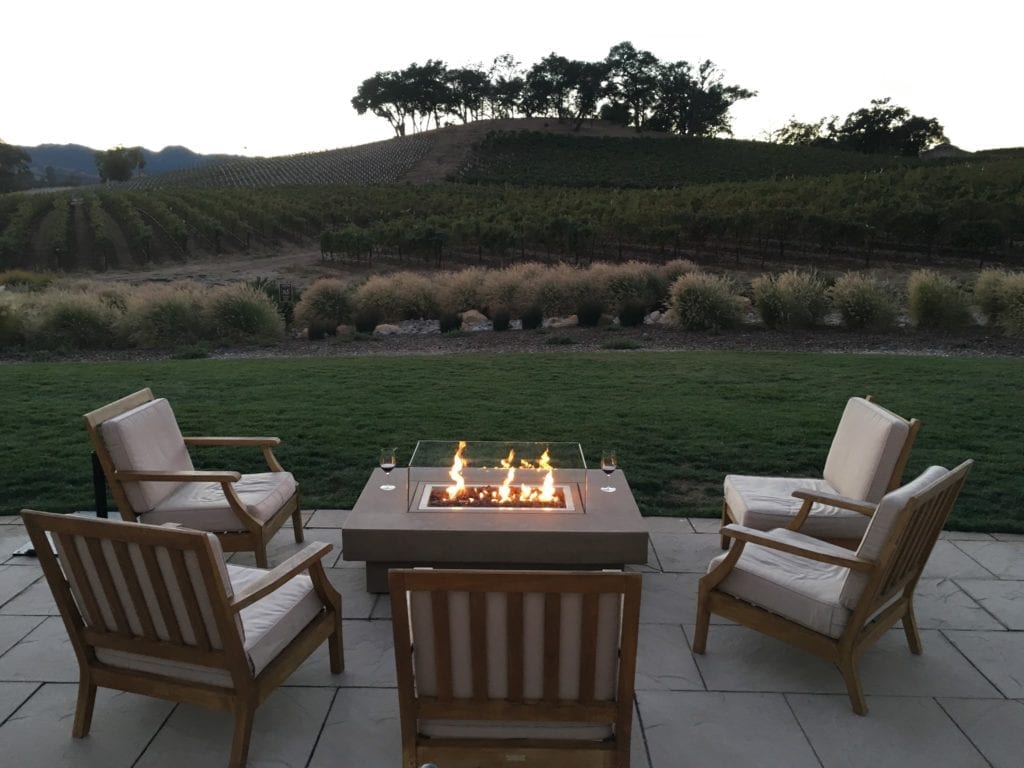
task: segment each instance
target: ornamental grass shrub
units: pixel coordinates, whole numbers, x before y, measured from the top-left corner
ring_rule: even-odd
[[[214,341],[231,344],[249,344],[272,343],[283,338],[285,329],[284,320],[273,301],[263,292],[244,284],[238,284],[212,288],[206,296],[206,311],[210,332]]]
[[[779,275],[763,275],[754,279],[751,284],[754,306],[764,324],[769,328],[800,329],[814,327],[822,322],[829,309],[829,302],[826,283],[815,273],[791,270]]]
[[[969,325],[971,318],[967,297],[956,281],[933,270],[915,270],[908,279],[908,313],[912,324],[919,328],[951,331],[961,329]]]
[[[17,302],[6,297],[0,296],[0,349],[4,350],[19,347],[25,342],[25,326],[23,313]]]
[[[506,307],[515,315],[522,315],[529,307],[537,306],[536,293],[537,285],[543,280],[548,268],[540,264],[528,262],[501,269],[485,271],[483,290],[485,306]]]
[[[745,302],[737,293],[734,282],[727,277],[701,272],[690,272],[678,277],[669,289],[669,306],[676,324],[687,330],[719,330],[738,326],[742,320]]]
[[[859,272],[849,272],[839,277],[829,292],[833,306],[839,313],[843,326],[852,330],[862,330],[881,331],[891,329],[895,324],[897,313],[895,299],[887,287],[874,276]]]
[[[974,282],[974,303],[983,314],[989,324],[993,325],[998,322],[1003,311],[1004,307],[1003,289],[1005,280],[1009,277],[1010,273],[1002,269],[989,268],[981,271]]]
[[[294,320],[296,324],[306,329],[307,337],[311,339],[318,339],[328,335],[335,335],[338,326],[350,322],[352,314],[352,306],[351,291],[346,283],[336,278],[325,278],[316,281],[303,292],[300,301],[295,307]]]
[[[123,310],[107,296],[64,290],[56,290],[41,294],[31,308],[25,335],[27,346],[52,350],[69,349],[106,349],[121,348],[127,344],[123,332]]]
[[[550,317],[566,316],[575,313],[581,300],[590,292],[582,271],[569,265],[558,265],[549,268],[537,276],[533,294],[535,303],[540,306],[545,316]]]
[[[457,314],[470,309],[474,309],[485,312],[492,304],[486,288],[487,269],[472,267],[460,271],[440,273],[433,278],[440,313]]]
[[[1008,336],[1024,336],[1024,273],[1008,273],[1002,281],[999,293],[1000,308],[998,317],[998,321]]]
[[[50,273],[43,273],[17,269],[0,271],[0,284],[16,290],[41,291],[47,289],[54,281],[54,275]]]
[[[211,336],[204,310],[204,289],[195,283],[183,282],[166,285],[139,286],[133,290],[128,298],[125,312],[121,319],[122,331],[132,345],[145,348],[173,348],[194,344]]]
[[[396,322],[404,320],[438,318],[439,309],[434,282],[424,276],[410,272],[399,272],[386,276],[374,276],[355,289],[352,296],[353,302],[353,314],[366,316],[375,312],[383,321]]]

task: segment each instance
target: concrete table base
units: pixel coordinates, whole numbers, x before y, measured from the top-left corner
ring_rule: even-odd
[[[446,482],[447,470],[438,467],[435,474],[416,470],[413,493],[409,493],[409,469],[394,470],[386,481],[380,469],[373,473],[343,526],[343,559],[350,561],[366,561],[366,590],[373,592],[387,592],[387,569],[397,567],[447,567],[587,569],[620,568],[627,564],[646,564],[649,534],[624,476],[618,471],[609,483],[617,489],[611,494],[599,490],[610,481],[598,470],[563,470],[555,480],[572,486],[578,509],[571,512],[485,510],[476,509],[409,511],[409,500],[418,496],[416,482]],[[397,487],[386,492],[379,487],[386,482]]]

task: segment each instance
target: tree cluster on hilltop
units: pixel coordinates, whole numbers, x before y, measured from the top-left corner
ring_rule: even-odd
[[[30,157],[24,150],[0,140],[0,193],[25,189],[32,187],[33,177],[29,169]]]
[[[662,62],[648,51],[637,49],[629,41],[613,46],[604,60],[593,62],[568,59],[553,52],[526,70],[510,53],[496,57],[488,70],[477,64],[453,69],[440,60],[429,60],[423,65],[414,63],[399,71],[378,72],[361,83],[352,104],[359,114],[372,113],[389,121],[397,136],[405,136],[409,124],[413,132],[441,126],[443,118],[455,118],[465,124],[483,118],[550,117],[572,122],[577,129],[585,119],[599,118],[643,130],[667,132],[696,137],[731,135],[729,109],[738,101],[756,96],[755,92],[725,83],[722,72],[708,59],[696,66],[684,61]]]
[[[837,116],[804,123],[793,118],[782,128],[770,134],[768,138],[778,143],[801,146],[833,147],[874,154],[885,154],[915,157],[923,150],[945,141],[944,128],[936,119],[913,115],[905,108],[892,104],[890,98],[871,100],[871,108],[863,108],[852,113],[840,124]]]

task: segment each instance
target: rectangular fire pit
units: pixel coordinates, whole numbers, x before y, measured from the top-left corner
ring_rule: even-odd
[[[464,496],[448,495],[458,484],[453,478],[452,456],[458,451],[459,441],[420,441],[408,468],[396,469],[387,477],[378,469],[371,476],[343,527],[343,559],[366,562],[367,590],[373,592],[387,592],[387,570],[392,567],[607,568],[647,562],[648,535],[637,506],[621,470],[607,478],[600,470],[587,470],[578,444],[466,443],[458,473],[464,484]],[[545,447],[549,450],[550,467],[538,468]],[[512,489],[526,495],[528,502],[521,502]],[[381,485],[394,485],[394,490],[382,490]],[[601,487],[615,487],[613,492],[601,491]],[[510,481],[509,469],[516,469]]]

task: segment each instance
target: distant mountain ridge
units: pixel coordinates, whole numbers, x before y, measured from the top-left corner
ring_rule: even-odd
[[[82,183],[99,183],[99,177],[96,170],[94,157],[95,149],[79,144],[43,144],[36,146],[20,146],[31,157],[30,168],[37,177],[46,179],[46,168],[51,167],[58,178],[77,178]],[[159,151],[142,148],[146,163],[143,173],[150,175],[201,167],[212,162],[234,159],[240,156],[224,154],[203,155],[182,146],[168,146]]]

